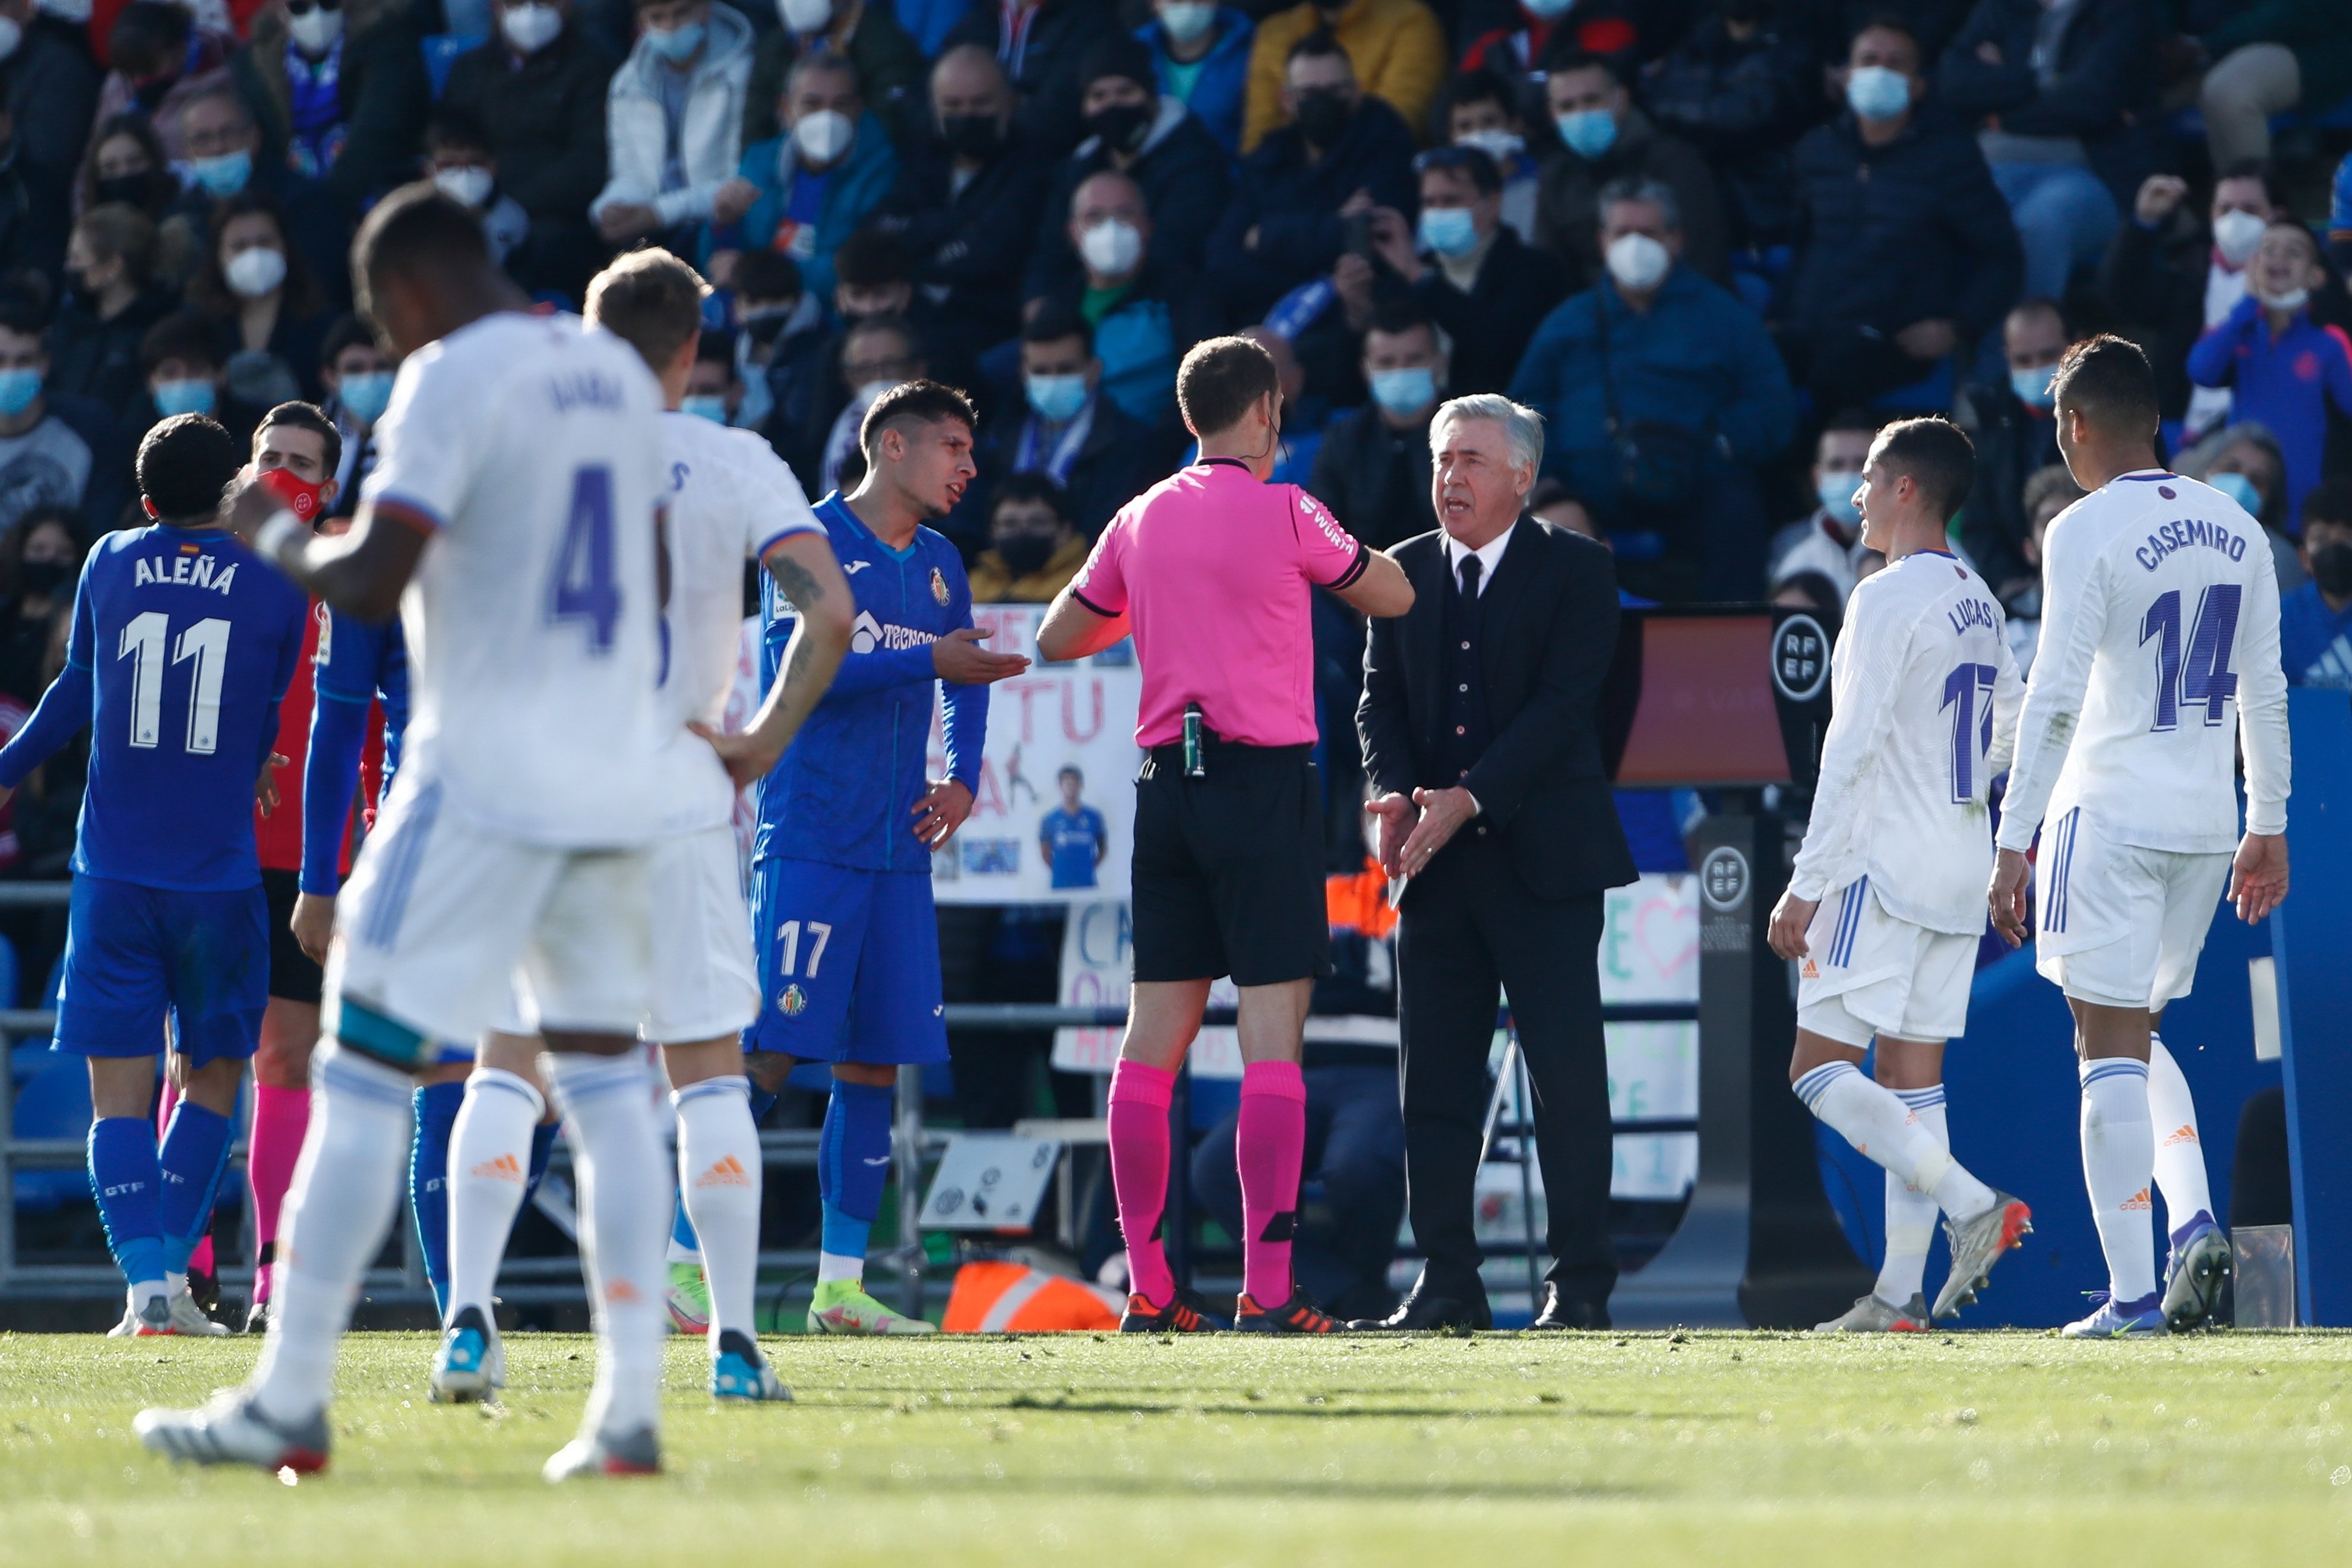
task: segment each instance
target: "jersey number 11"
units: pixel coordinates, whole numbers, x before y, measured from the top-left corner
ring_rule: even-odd
[[[184,746],[188,753],[209,755],[216,751],[222,691],[232,625],[227,619],[203,618],[182,633],[172,647],[170,662],[195,661]],[[164,653],[169,636],[169,616],[162,611],[148,611],[136,616],[123,626],[117,658],[134,659],[130,744],[135,748],[157,748],[160,742]]]

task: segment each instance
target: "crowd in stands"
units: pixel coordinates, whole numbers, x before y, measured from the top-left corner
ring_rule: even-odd
[[[616,251],[653,242],[691,259],[717,284],[688,409],[764,435],[815,494],[857,478],[856,420],[883,386],[924,373],[970,387],[982,412],[978,480],[942,526],[966,553],[980,596],[1042,601],[1068,580],[1115,510],[1188,455],[1172,394],[1177,361],[1202,336],[1247,330],[1276,353],[1286,394],[1282,468],[1377,548],[1429,528],[1427,424],[1446,396],[1505,391],[1547,417],[1543,512],[1611,542],[1629,596],[1664,603],[1788,597],[1833,615],[1870,560],[1851,499],[1872,430],[1895,416],[1949,411],[1977,439],[1980,472],[1954,542],[2003,595],[2030,658],[2042,530],[2072,496],[2052,436],[2050,371],[2068,340],[2105,328],[2144,342],[2161,376],[2173,461],[2232,492],[2266,524],[2290,598],[2289,678],[2352,685],[2352,30],[2334,0],[0,0],[0,724],[32,703],[60,661],[76,563],[98,533],[135,523],[130,454],[158,418],[201,409],[240,433],[289,396],[319,400],[343,431],[341,507],[354,504],[395,370],[351,311],[347,241],[372,200],[422,176],[479,213],[499,260],[535,297],[566,307]],[[68,766],[17,802],[0,862],[56,875],[71,841]],[[1324,605],[1326,708],[1352,710],[1360,628]]]

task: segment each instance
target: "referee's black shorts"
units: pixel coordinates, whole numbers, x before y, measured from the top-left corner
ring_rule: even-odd
[[[1307,746],[1267,748],[1210,740],[1205,755],[1206,777],[1186,778],[1181,744],[1153,748],[1138,776],[1132,881],[1134,980],[1168,983],[1230,975],[1236,985],[1252,986],[1320,977],[1328,972],[1329,945],[1324,888],[1324,833],[1319,779]]]
[[[321,1002],[323,978],[321,967],[304,952],[290,930],[290,920],[299,890],[299,872],[264,868],[261,874],[269,919],[269,971],[268,993],[270,996],[317,1005]]]

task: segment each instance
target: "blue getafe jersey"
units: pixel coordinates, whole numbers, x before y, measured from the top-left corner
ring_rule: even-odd
[[[1051,854],[1051,885],[1056,889],[1094,887],[1097,882],[1097,851],[1107,841],[1107,826],[1099,811],[1082,804],[1075,813],[1056,807],[1041,820],[1040,839]]]
[[[397,769],[409,708],[408,666],[404,634],[399,619],[372,626],[348,614],[330,614],[315,658],[314,683],[316,691],[303,786],[304,843],[300,886],[304,892],[332,897],[341,886],[341,849],[349,834],[349,822],[367,738],[365,725],[373,703],[381,702],[384,715],[384,752],[379,799],[388,796]]]
[[[867,870],[929,871],[929,855],[913,836],[913,808],[927,788],[926,765],[936,679],[929,646],[951,630],[973,626],[969,586],[958,551],[942,534],[920,527],[904,554],[884,546],[835,492],[814,507],[852,591],[855,611],[851,647],[832,686],[762,786],[753,858],[792,858]],[[976,789],[986,723],[987,688],[945,685],[945,737],[950,775]],[[795,620],[771,577],[762,573],[762,688],[772,685]]]
[[[64,669],[25,729],[0,753],[0,783],[12,786],[87,722],[94,732],[74,868],[79,873],[173,890],[229,890],[252,887],[260,880],[253,826],[256,786],[307,629],[310,603],[303,593],[226,533],[155,526],[107,535],[84,563]],[[281,809],[291,809],[299,793],[296,780],[280,777]]]
[[[398,617],[373,626],[347,614],[331,614],[317,658],[313,679],[320,698],[362,705],[380,700],[386,721],[383,793],[388,795],[397,765],[409,708],[408,663],[402,624]]]

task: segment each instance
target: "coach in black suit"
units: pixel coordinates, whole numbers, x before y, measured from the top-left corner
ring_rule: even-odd
[[[1486,1066],[1500,991],[1507,993],[1533,1084],[1536,1136],[1549,1205],[1552,1268],[1534,1327],[1604,1327],[1616,1270],[1607,1221],[1612,1149],[1597,964],[1605,889],[1636,878],[1604,773],[1597,711],[1620,621],[1612,559],[1605,546],[1522,513],[1543,452],[1541,417],[1497,395],[1454,399],[1433,418],[1433,502],[1441,527],[1394,548],[1417,595],[1405,616],[1372,623],[1358,721],[1385,868],[1408,877],[1397,940],[1410,1221],[1428,1261],[1415,1288],[1391,1319],[1357,1328],[1489,1327],[1473,1222],[1474,1182],[1490,1085]]]

